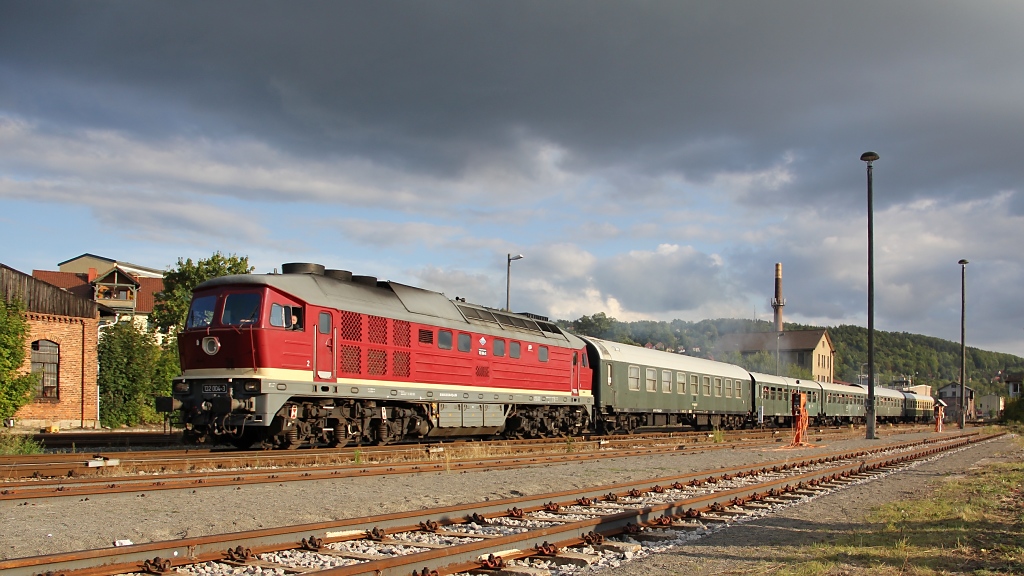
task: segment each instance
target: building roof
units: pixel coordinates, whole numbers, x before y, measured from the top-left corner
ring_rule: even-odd
[[[93,298],[93,287],[89,281],[87,274],[79,274],[67,272],[39,270],[32,270],[32,276],[37,279],[67,291],[77,296],[92,300]]]
[[[84,253],[80,255],[62,262],[58,263],[58,267],[62,267],[67,264],[72,263],[80,259],[87,258],[94,259],[109,263],[110,268],[117,266],[137,277],[155,277],[163,278],[163,271],[153,268],[139,265],[123,261],[120,261],[89,253]]]
[[[777,345],[779,350],[788,351],[813,350],[824,336],[830,348],[834,348],[826,329],[814,329],[812,330],[794,330],[782,332],[782,336],[778,337],[779,333],[772,331],[768,332],[738,333],[724,334],[719,337],[715,346],[716,351],[723,352],[737,351],[742,352],[749,352],[765,350],[774,351]]]
[[[94,284],[88,281],[88,274],[41,270],[33,270],[32,277],[62,289],[77,296],[91,300],[94,300]],[[163,290],[163,278],[136,277],[130,277],[138,286],[134,313],[141,314],[150,314],[154,308],[157,294]]]

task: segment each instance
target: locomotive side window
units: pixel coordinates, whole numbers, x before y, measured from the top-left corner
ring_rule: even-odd
[[[191,305],[186,321],[186,329],[199,328],[207,327],[211,324],[214,314],[217,296],[205,296],[194,299]]]
[[[583,367],[589,367],[588,358],[586,351],[582,351],[582,363]]]
[[[285,327],[285,307],[279,304],[275,303],[271,305],[270,320],[270,325],[274,327]]]
[[[516,341],[511,341],[509,349],[509,357],[515,359],[520,358],[520,343]]]
[[[665,369],[662,373],[662,393],[672,393],[672,373]]]
[[[493,342],[493,356],[498,357],[503,357],[505,354],[505,341],[501,339],[495,339]]]
[[[261,302],[261,295],[252,293],[244,293],[242,294],[232,294],[227,296],[221,318],[221,323],[225,325],[232,325],[253,324],[259,322],[259,314]]]
[[[549,358],[549,352],[547,346],[538,346],[538,360],[541,362],[547,362]]]
[[[464,333],[458,333],[458,351],[463,352],[469,352],[471,345],[471,338],[470,334]]]
[[[628,389],[635,391],[640,391],[640,370],[638,366],[632,366],[632,365],[628,367]]]
[[[453,333],[448,330],[439,330],[438,335],[438,348],[445,350],[451,350],[453,342]]]
[[[328,312],[320,312],[318,322],[318,329],[320,334],[331,334],[331,314]]]

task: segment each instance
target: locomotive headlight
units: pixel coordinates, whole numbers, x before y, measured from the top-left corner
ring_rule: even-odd
[[[212,336],[208,336],[203,338],[202,343],[202,348],[204,352],[211,356],[212,356],[218,353],[221,347],[218,337]]]
[[[180,393],[184,394],[189,392],[189,384],[184,381],[175,382],[172,390],[176,393]]]

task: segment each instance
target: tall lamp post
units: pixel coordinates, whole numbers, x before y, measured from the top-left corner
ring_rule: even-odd
[[[511,262],[515,260],[523,259],[523,254],[513,255],[509,253],[507,255],[507,265],[506,288],[506,306],[505,310],[510,312],[510,274]]]
[[[966,370],[965,347],[965,274],[966,266],[969,262],[965,258],[958,261],[962,269],[961,288],[962,301],[961,312],[961,358],[960,375],[961,389],[959,425],[961,430],[966,427],[966,409],[967,405],[966,398]]]
[[[874,384],[874,295],[873,282],[874,278],[873,261],[873,192],[872,188],[873,162],[879,159],[879,154],[870,151],[862,154],[860,160],[867,163],[867,225],[868,259],[868,320],[868,388],[867,405],[865,410],[866,422],[866,439],[875,439],[875,426],[876,422]]]

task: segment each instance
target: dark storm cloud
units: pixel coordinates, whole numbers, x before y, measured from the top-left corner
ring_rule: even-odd
[[[748,3],[559,2],[305,3],[216,2],[51,4],[7,1],[0,10],[0,109],[42,120],[45,129],[105,126],[148,137],[187,136],[252,137],[306,156],[359,156],[416,173],[457,174],[480,155],[501,154],[523,138],[540,138],[566,148],[566,164],[580,168],[616,163],[641,173],[680,172],[693,182],[707,181],[722,171],[764,170],[790,151],[803,178],[777,190],[750,189],[749,203],[801,202],[833,192],[840,207],[859,191],[857,157],[866,149],[877,149],[887,166],[881,203],[920,194],[964,196],[983,188],[1017,188],[1024,174],[1014,155],[1021,147],[1021,81],[1004,83],[1017,67],[1023,45],[1018,28],[1024,8],[1015,4],[922,2],[873,2],[823,6],[818,2]]]

